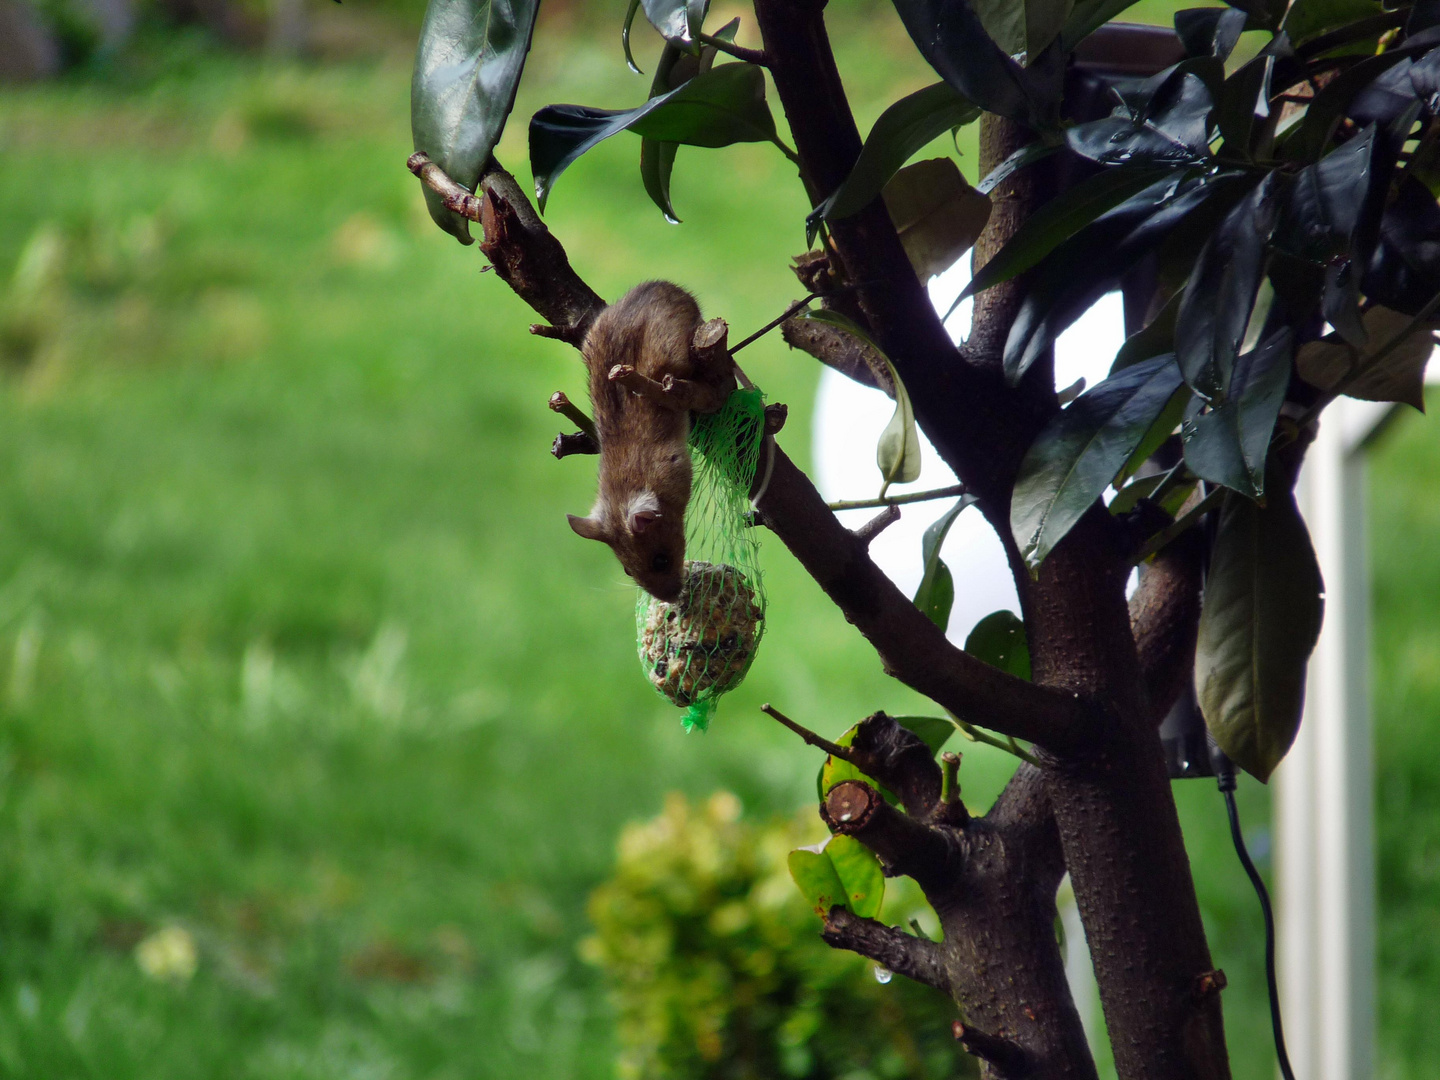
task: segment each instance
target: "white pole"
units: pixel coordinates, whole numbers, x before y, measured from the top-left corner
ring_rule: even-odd
[[[1302,471],[1299,495],[1327,587],[1324,627],[1310,664],[1304,720],[1297,743],[1275,775],[1275,839],[1280,958],[1279,979],[1290,1054],[1297,1076],[1309,1080],[1367,1080],[1372,1074],[1374,1031],[1374,893],[1371,723],[1368,698],[1369,582],[1365,536],[1364,446],[1388,410],[1343,398],[1328,410]]]

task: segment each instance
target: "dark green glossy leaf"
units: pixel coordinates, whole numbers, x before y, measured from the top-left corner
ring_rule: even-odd
[[[1264,495],[1266,456],[1291,372],[1292,336],[1287,327],[1241,358],[1235,368],[1231,394],[1224,403],[1184,423],[1182,437],[1186,464],[1198,477],[1230,488],[1254,499]]]
[[[1174,16],[1175,29],[1190,56],[1213,56],[1223,61],[1230,56],[1246,24],[1246,13],[1233,8],[1212,7],[1178,10]]]
[[[1222,400],[1227,392],[1235,364],[1265,272],[1267,244],[1280,213],[1279,187],[1272,172],[1226,216],[1218,230],[1201,251],[1188,281],[1176,317],[1175,338],[1176,358],[1188,384],[1208,400]]]
[[[774,141],[774,122],[766,103],[763,71],[754,65],[739,63],[722,65],[695,77],[671,92],[654,97],[636,109],[617,111],[570,105],[549,105],[535,114],[530,124],[530,154],[538,201],[542,211],[554,182],[572,162],[603,140],[627,129],[653,140],[715,148],[739,142]]]
[[[853,168],[842,185],[816,209],[815,214],[833,220],[851,216],[870,203],[910,157],[943,133],[974,121],[981,114],[979,109],[945,82],[939,82],[906,96],[887,108],[876,121]]]
[[[965,181],[954,161],[948,157],[919,161],[902,169],[886,185],[882,193],[885,205],[916,275],[922,283],[947,269],[972,247],[989,219],[992,207],[990,199],[980,194]]]
[[[951,526],[961,512],[976,501],[975,497],[968,494],[961,497],[953,507],[928,527],[922,537],[922,579],[914,597],[914,603],[943,631],[947,629],[954,598],[953,578],[949,569],[940,557],[941,548]]]
[[[534,26],[540,0],[431,0],[421,30],[411,85],[411,122],[415,150],[424,152],[454,180],[473,192],[500,136],[512,107]],[[467,220],[445,209],[438,195],[425,188],[426,205],[435,222],[462,242],[471,243]]]
[[[1209,158],[1209,118],[1224,75],[1220,60],[1208,56],[1189,59],[1150,79],[1131,99],[1138,107],[1132,116],[1117,114],[1070,128],[1065,134],[1069,149],[1104,166],[1139,162],[1175,166],[1201,163]]]
[[[967,99],[986,111],[1019,120],[1033,119],[1035,113],[1030,82],[1025,71],[991,39],[969,3],[952,0],[894,0],[895,6],[909,34],[921,53],[941,77]]]
[[[1114,482],[1118,485],[1136,473],[1165,442],[1175,433],[1193,396],[1189,388],[1182,385],[1174,393],[1127,460]]]
[[[678,147],[678,143],[642,138],[640,162],[642,182],[648,195],[671,223],[680,223],[670,200],[670,180]],[[683,51],[677,46],[667,42],[657,66],[650,93],[652,98],[676,89],[697,75],[710,70],[717,55],[716,47],[706,45],[702,48],[698,57]],[[714,35],[724,40],[733,40],[740,21],[736,18]]]
[[[1349,25],[1382,13],[1384,8],[1375,0],[1294,0],[1286,12],[1281,27],[1288,35],[1291,41],[1298,46],[1326,31]]]
[[[1255,154],[1255,148],[1252,144],[1256,122],[1268,119],[1270,115],[1269,99],[1276,60],[1275,56],[1266,54],[1255,58],[1243,66],[1226,80],[1215,113],[1216,124],[1224,140],[1224,147],[1228,152],[1250,158]]]
[[[976,190],[987,195],[1016,172],[1057,152],[1062,148],[1062,144],[1037,140],[1013,152],[976,185]]]
[[[1001,250],[988,261],[960,296],[963,298],[1010,279],[1034,266],[1059,245],[1103,214],[1152,185],[1171,171],[1164,168],[1136,167],[1104,170],[1065,190],[1042,206],[1026,220]]]
[[[1003,53],[1013,56],[1025,56],[1031,59],[1037,58],[1056,37],[1069,16],[1072,6],[1070,0],[971,0],[974,9],[986,31]]]
[[[1012,499],[1011,524],[1013,535],[1027,564],[1034,570],[1113,481],[1182,383],[1180,373],[1171,355],[1143,361],[1105,380],[1056,416],[1039,435],[1022,460]]]
[[[878,857],[853,836],[835,835],[827,842],[824,850],[845,890],[847,906],[852,913],[864,918],[874,918],[880,914],[885,890],[884,874]]]
[[[1173,294],[1151,321],[1142,329],[1128,338],[1117,354],[1111,369],[1112,375],[1141,361],[1173,351],[1175,322],[1183,295],[1182,289]]]
[[[788,868],[792,879],[815,913],[822,918],[827,917],[832,907],[839,906],[848,907],[848,897],[844,885],[831,860],[825,852],[798,848],[788,854]]]
[[[921,716],[894,716],[895,723],[908,730],[924,742],[933,755],[939,753],[949,739],[958,730],[954,721],[943,717]]]
[[[1024,623],[1010,611],[1001,609],[983,618],[972,630],[965,643],[965,651],[975,657],[1014,676],[1027,680],[1031,679],[1031,663]]]
[[[1093,32],[1135,4],[1138,0],[1076,0],[1067,18],[1059,36],[1061,47],[1067,53]]]
[[[1323,583],[1305,525],[1289,492],[1276,487],[1264,508],[1233,492],[1225,496],[1207,578],[1196,652],[1195,687],[1207,727],[1226,755],[1258,779],[1266,781],[1294,740],[1301,718],[1307,660],[1318,637],[1323,615]]]
[[[1016,384],[1033,362],[1048,350],[1053,340],[1102,296],[1118,287],[1122,276],[1192,213],[1213,198],[1229,199],[1234,196],[1235,173],[1222,173],[1196,178],[1178,176],[1160,181],[1105,214],[1056,249],[1031,272],[1026,295],[1007,339],[1004,362],[1007,379]]]
[[[1287,157],[1298,162],[1317,162],[1328,146],[1340,121],[1345,115],[1355,97],[1393,66],[1408,60],[1404,49],[1399,49],[1366,59],[1339,74],[1324,86],[1307,107],[1305,117],[1284,141],[1283,148]],[[1349,146],[1357,140],[1352,139],[1344,145]]]
[[[630,40],[634,18],[640,7],[640,0],[630,0],[626,15],[623,22],[621,36],[623,49],[627,65],[634,74],[644,74],[634,60]]]
[[[1315,263],[1327,263],[1336,257],[1348,254],[1374,179],[1371,168],[1376,132],[1372,126],[1294,176],[1285,210],[1275,231],[1274,244],[1283,251]]]

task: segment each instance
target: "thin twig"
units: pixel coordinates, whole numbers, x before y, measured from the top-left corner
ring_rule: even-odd
[[[1039,762],[1030,754],[1020,748],[1013,738],[1004,741],[969,723],[952,716],[963,736],[973,742],[991,746],[1013,755],[1030,764],[1039,767]]]
[[[732,355],[776,328],[819,298],[819,294],[811,294],[805,298],[794,302],[779,316],[729,349]]]
[[[743,61],[761,66],[768,66],[768,58],[763,51],[740,46],[709,34],[701,33],[696,36],[700,42]]]
[[[481,199],[450,177],[422,151],[417,151],[407,159],[407,166],[424,184],[441,197],[446,208],[473,222],[481,223]]]
[[[843,500],[826,504],[833,511],[878,508],[888,506],[894,506],[964,495],[966,491],[964,484],[956,484],[944,488],[864,500]]]
[[[887,527],[900,519],[901,512],[898,506],[891,504],[886,506],[884,510],[857,529],[852,530],[858,540],[868,548],[875,538]]]
[[[798,735],[807,743],[825,751],[828,755],[850,762],[851,756],[849,751],[813,732],[792,720],[768,703],[761,705],[761,711],[775,719]]]
[[[548,404],[550,409],[568,418],[583,432],[598,442],[598,437],[593,420],[569,400],[567,395],[562,392],[557,391],[550,398]]]

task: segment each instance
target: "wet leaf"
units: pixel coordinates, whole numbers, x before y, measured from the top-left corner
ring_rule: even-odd
[[[1176,316],[1175,337],[1176,358],[1188,384],[1208,400],[1224,399],[1265,272],[1267,244],[1281,210],[1274,174],[1268,174],[1250,194],[1229,212],[1196,260]]]
[[[1196,652],[1195,689],[1209,731],[1228,756],[1257,779],[1266,780],[1292,744],[1301,719],[1307,662],[1318,636],[1323,615],[1323,582],[1305,525],[1289,491],[1274,490],[1265,509],[1233,492],[1225,496],[1207,579]]]
[[[1275,56],[1267,54],[1254,58],[1226,80],[1215,113],[1216,124],[1224,140],[1224,150],[1250,158],[1254,152],[1252,142],[1256,121],[1267,119],[1270,114],[1270,95],[1276,60]]]
[[[972,630],[965,643],[965,651],[975,657],[1016,677],[1029,680],[1031,676],[1031,664],[1024,624],[1012,611],[1001,609],[983,618]]]
[[[1036,111],[1032,99],[1033,89],[1025,71],[988,35],[980,19],[968,3],[945,0],[895,0],[895,6],[907,30],[920,52],[942,78],[967,99],[986,111],[1019,120],[1031,119]]]
[[[1135,365],[1101,382],[1052,419],[1027,452],[1021,464],[1012,500],[1011,521],[1012,532],[1027,564],[1033,571],[1113,481],[1182,383],[1179,371],[1172,356],[1161,356]]]
[[[1256,499],[1265,494],[1264,486],[1267,452],[1291,372],[1292,334],[1285,327],[1249,353],[1241,357],[1235,369],[1231,393],[1225,402],[1183,424],[1182,435],[1186,465],[1198,476]]]
[[[1138,167],[1131,169],[1106,169],[1065,190],[1031,214],[1003,247],[982,268],[962,294],[963,298],[1015,277],[1038,263],[1053,250],[1100,216],[1164,178],[1171,171],[1165,168]]]
[[[425,152],[454,181],[473,191],[500,138],[512,107],[532,34],[540,0],[430,0],[421,30],[411,84],[411,121],[414,149]],[[446,209],[437,194],[425,187],[425,197],[432,220],[463,243],[472,243],[467,220]]]
[[[1247,21],[1245,13],[1233,8],[1212,7],[1178,10],[1174,16],[1175,29],[1185,46],[1187,53],[1192,56],[1213,56],[1223,61],[1230,56]]]
[[[572,162],[602,141],[626,129],[656,141],[715,148],[742,142],[773,141],[776,135],[773,118],[765,100],[765,80],[760,67],[739,62],[716,67],[632,110],[608,110],[572,105],[550,105],[537,112],[530,123],[530,154],[538,201],[542,210],[556,180]]]
[[[1173,351],[1175,321],[1183,295],[1183,290],[1179,290],[1171,297],[1144,328],[1129,337],[1118,352],[1111,368],[1112,375],[1141,361]]]
[[[1435,349],[1434,323],[1413,328],[1376,366],[1371,358],[1406,331],[1412,321],[1411,317],[1387,308],[1378,306],[1365,313],[1364,322],[1369,341],[1363,349],[1358,350],[1334,335],[1302,346],[1296,357],[1297,369],[1302,379],[1323,390],[1331,390],[1362,366],[1367,372],[1344,390],[1346,396],[1375,401],[1402,402],[1424,412],[1424,376],[1426,366]]]
[[[1281,27],[1288,35],[1292,43],[1298,46],[1324,32],[1354,23],[1382,13],[1383,7],[1375,0],[1295,0],[1286,12]]]
[[[980,194],[965,181],[954,161],[947,157],[918,162],[899,170],[883,189],[884,202],[913,268],[922,283],[947,269],[972,247],[989,218],[992,206],[990,199]]]
[[[708,0],[642,0],[643,9],[651,25],[669,42],[692,52],[698,51],[697,40],[708,5]]]
[[[981,110],[946,83],[939,82],[902,98],[884,111],[872,127],[860,155],[846,180],[812,215],[834,220],[851,216],[870,203],[910,157],[943,133],[977,120]]]

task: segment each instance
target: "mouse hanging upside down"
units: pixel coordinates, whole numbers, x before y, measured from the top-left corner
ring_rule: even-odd
[[[697,303],[688,292],[669,282],[653,281],[637,285],[598,316],[582,343],[600,452],[598,500],[587,517],[568,515],[570,525],[579,536],[605,542],[615,553],[627,574],[649,593],[662,601],[675,601],[680,595],[685,563],[685,512],[691,495],[692,465],[688,444],[692,413],[718,412],[736,385],[734,364],[725,345],[727,326],[720,318],[703,323]]]

